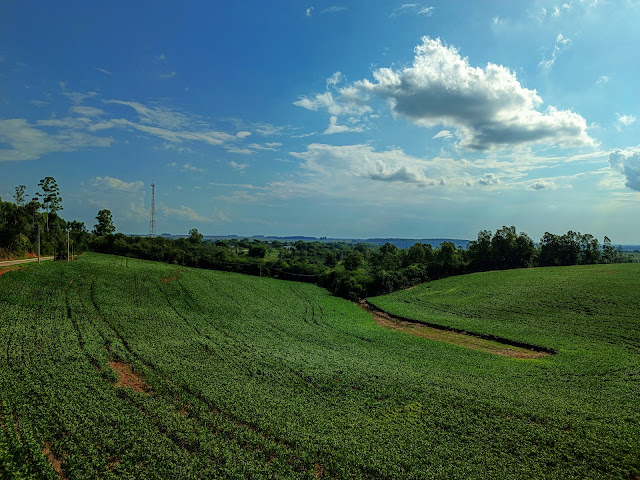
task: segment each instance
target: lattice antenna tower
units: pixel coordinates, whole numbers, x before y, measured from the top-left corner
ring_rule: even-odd
[[[155,183],[151,183],[152,192],[151,207],[149,227],[149,235],[153,237],[156,236],[156,232],[155,209]]]

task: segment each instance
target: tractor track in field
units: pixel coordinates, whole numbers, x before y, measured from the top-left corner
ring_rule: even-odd
[[[544,347],[533,345],[496,336],[476,333],[452,327],[418,321],[392,314],[377,307],[365,299],[358,302],[357,305],[370,314],[379,326],[389,329],[403,332],[403,333],[443,342],[498,355],[521,359],[535,359],[555,354],[554,350]]]

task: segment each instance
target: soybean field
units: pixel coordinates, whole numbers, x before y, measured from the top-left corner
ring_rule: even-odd
[[[556,352],[540,358],[514,358],[412,335],[378,326],[369,312],[314,285],[190,268],[89,253],[75,262],[49,262],[0,275],[0,478],[131,479],[269,478],[296,479],[536,478],[633,479],[640,472],[640,265],[630,264],[519,270],[453,277],[369,300],[379,308],[405,318],[540,346]]]

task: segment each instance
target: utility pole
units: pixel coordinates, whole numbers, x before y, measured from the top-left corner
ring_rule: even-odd
[[[41,240],[40,242],[41,228],[39,224],[38,227],[38,263],[40,266],[40,258],[41,254],[40,252],[40,248]]]
[[[155,237],[156,233],[155,209],[155,183],[151,184],[152,191],[151,208],[150,217],[149,230],[149,234],[151,237]]]

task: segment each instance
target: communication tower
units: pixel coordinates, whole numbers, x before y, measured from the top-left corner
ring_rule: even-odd
[[[149,235],[153,237],[157,236],[156,235],[156,231],[155,210],[155,183],[151,183],[152,192],[151,207],[149,227]]]

